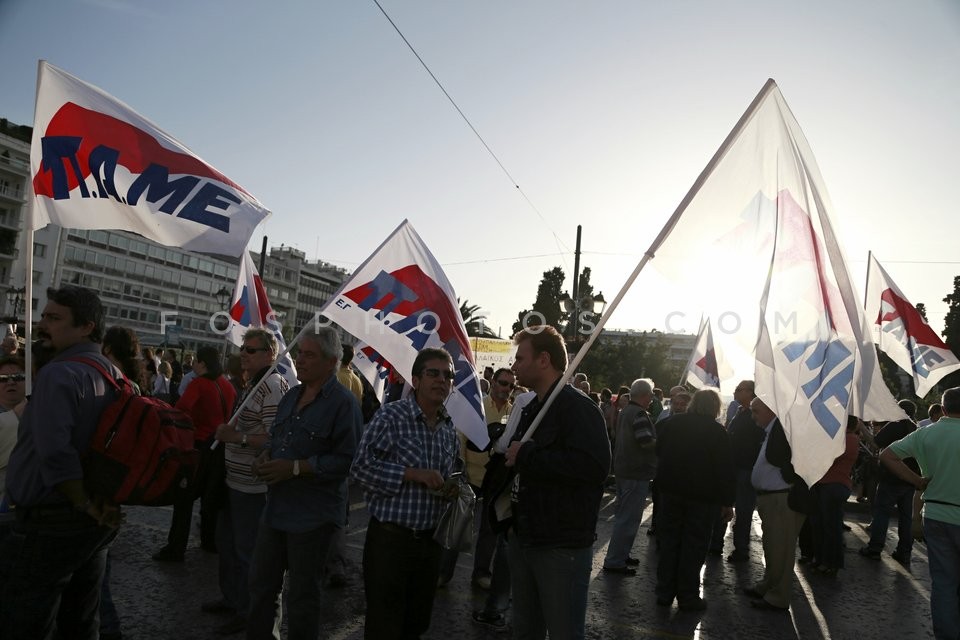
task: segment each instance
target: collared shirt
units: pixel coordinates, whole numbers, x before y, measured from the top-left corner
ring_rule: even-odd
[[[244,397],[256,387],[254,396],[238,417],[236,427],[238,433],[249,436],[267,435],[275,420],[278,404],[289,388],[285,379],[275,371],[261,384],[257,384],[265,371],[261,371],[259,375],[249,384]],[[225,445],[226,483],[229,488],[245,493],[266,493],[267,485],[254,476],[251,467],[258,453],[258,449],[252,446],[245,447],[238,443],[231,442]]]
[[[362,403],[363,397],[363,386],[358,376],[348,367],[339,366],[336,375],[339,382],[353,394],[359,403]]]
[[[923,515],[927,518],[960,526],[960,418],[945,417],[923,429],[918,429],[901,439],[890,444],[888,448],[901,459],[912,457],[916,459],[924,477],[930,478],[930,482],[922,496],[924,502]]]
[[[291,533],[299,533],[314,530],[327,523],[344,526],[347,506],[347,479],[362,421],[359,406],[350,392],[332,375],[312,401],[300,409],[296,408],[306,387],[302,384],[287,392],[280,401],[267,445],[272,459],[307,460],[314,471],[313,475],[294,477],[268,486],[267,500],[263,515],[263,522],[272,528]]]
[[[352,477],[363,487],[370,514],[379,520],[418,530],[435,528],[447,501],[431,492],[422,484],[403,481],[405,468],[435,469],[445,478],[450,477],[459,462],[459,441],[450,418],[442,408],[436,427],[428,427],[422,410],[412,394],[404,399],[384,405],[369,423],[363,435],[351,473]]]
[[[751,474],[751,482],[755,489],[762,491],[778,491],[791,488],[791,484],[784,480],[780,468],[767,461],[766,454],[767,446],[770,440],[770,432],[777,418],[774,418],[764,429],[764,440],[762,444]]]
[[[8,495],[12,503],[23,506],[35,506],[43,503],[67,501],[54,488],[63,481],[83,479],[81,457],[89,448],[101,413],[116,397],[102,375],[90,365],[67,360],[76,356],[98,361],[108,370],[120,374],[100,352],[100,344],[84,342],[65,349],[41,369],[35,381],[31,398],[20,420],[17,443],[11,454],[6,476]]]

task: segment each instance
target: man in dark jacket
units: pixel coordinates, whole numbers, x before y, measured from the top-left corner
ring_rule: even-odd
[[[879,560],[885,545],[891,510],[896,507],[898,514],[898,545],[892,557],[902,565],[909,566],[913,544],[912,527],[913,520],[914,486],[902,480],[881,465],[875,497],[873,501],[873,518],[870,530],[871,535],[868,545],[860,549],[860,555]],[[874,440],[878,450],[882,450],[894,442],[900,440],[917,429],[917,425],[912,421],[916,411],[914,403],[908,400],[902,400],[898,403],[909,418],[888,423],[876,433]],[[921,472],[914,458],[908,458],[903,461],[915,474]]]
[[[506,463],[518,471],[513,486],[514,534],[509,538],[509,555],[512,578],[515,638],[543,638],[548,631],[551,638],[583,638],[585,633],[585,612],[597,517],[611,457],[603,416],[595,403],[570,385],[563,385],[531,438],[521,441],[566,370],[567,360],[563,338],[550,326],[538,326],[520,332],[513,338],[518,347],[513,368],[519,383],[536,392],[537,397],[524,408],[515,438],[506,452]]]
[[[753,380],[742,380],[734,390],[734,399],[740,404],[735,416],[728,427],[730,445],[733,453],[737,476],[736,499],[736,519],[733,526],[734,551],[727,557],[727,561],[732,563],[743,562],[749,560],[749,548],[752,519],[756,504],[756,493],[751,481],[752,470],[765,437],[763,427],[756,424],[751,415],[750,404],[755,396]]]

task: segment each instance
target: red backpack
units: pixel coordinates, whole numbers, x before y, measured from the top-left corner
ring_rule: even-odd
[[[183,412],[158,399],[138,395],[130,381],[124,376],[117,378],[96,360],[76,356],[70,360],[84,363],[96,369],[117,392],[117,396],[104,410],[98,422],[90,447],[83,460],[85,486],[91,494],[109,499],[116,504],[158,506],[173,504],[179,496],[193,492],[200,453],[194,448],[194,428],[191,418]]]

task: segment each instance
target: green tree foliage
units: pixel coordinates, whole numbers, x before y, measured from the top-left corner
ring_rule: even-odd
[[[925,304],[921,302],[916,304],[915,307],[917,311],[923,319],[923,320],[929,324],[929,320],[928,320],[926,311]]]
[[[550,325],[561,331],[563,316],[559,306],[559,300],[562,293],[565,274],[561,267],[555,267],[544,273],[537,292],[537,296],[532,308],[519,312],[517,321],[513,324],[513,333],[517,332],[528,326],[543,324]]]
[[[622,385],[630,386],[633,380],[642,377],[651,378],[657,386],[668,387],[676,384],[682,372],[670,364],[667,357],[669,346],[661,337],[657,330],[636,335],[627,336],[617,340],[604,339],[602,333],[585,357],[578,370],[587,374],[590,380],[592,389],[597,391],[606,386],[615,392]]]
[[[942,300],[948,304],[948,311],[945,318],[945,324],[942,334],[945,342],[955,355],[960,356],[960,276],[955,276],[954,281],[954,290]],[[953,372],[942,379],[937,387],[944,389],[960,386],[960,372]]]
[[[481,309],[479,305],[473,305],[469,304],[469,300],[464,300],[460,305],[459,311],[466,327],[468,337],[495,338],[499,337],[484,323],[486,316],[479,312]],[[456,301],[460,302],[459,297]]]

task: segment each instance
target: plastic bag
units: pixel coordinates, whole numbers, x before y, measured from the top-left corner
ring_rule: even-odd
[[[472,551],[474,543],[474,510],[476,502],[476,496],[470,484],[461,476],[459,480],[459,490],[457,496],[450,501],[440,518],[433,538],[445,549],[466,552]]]

